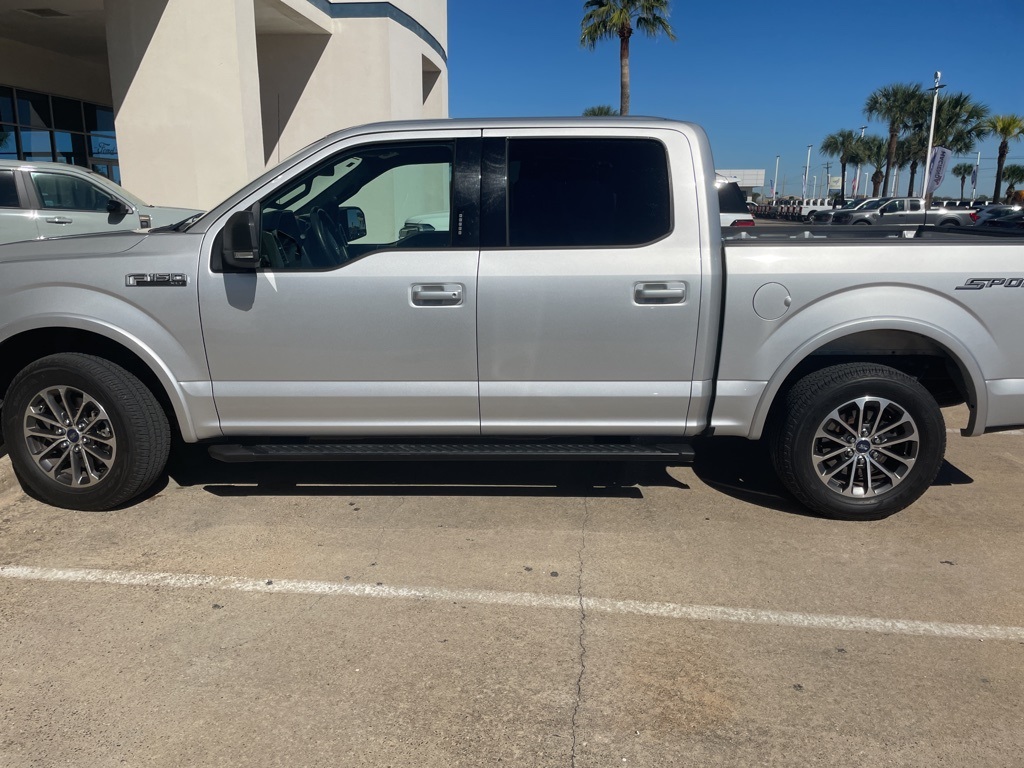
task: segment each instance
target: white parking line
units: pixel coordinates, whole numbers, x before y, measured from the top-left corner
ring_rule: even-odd
[[[184,589],[204,589],[301,595],[364,597],[574,610],[580,610],[579,596],[553,596],[528,593],[424,587],[408,587],[312,581],[259,579],[151,572],[130,572],[90,569],[58,569],[17,566],[0,566],[0,578],[20,580]],[[820,614],[594,598],[583,598],[585,611],[624,615],[637,615],[695,621],[727,622],[829,630],[856,631],[962,639],[1024,641],[1024,627],[961,624]]]

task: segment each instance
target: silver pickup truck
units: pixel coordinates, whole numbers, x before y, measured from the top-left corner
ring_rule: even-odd
[[[905,225],[972,226],[977,219],[977,212],[972,210],[951,208],[939,206],[928,208],[923,198],[892,198],[880,205],[836,211],[832,217],[832,224],[839,225],[847,224],[862,225],[889,225],[896,226]]]
[[[652,119],[470,120],[380,124],[339,132],[299,152],[200,218],[172,229],[49,240],[0,247],[0,383],[3,435],[22,487],[50,504],[76,509],[107,509],[135,500],[162,475],[173,438],[206,444],[223,461],[434,460],[516,459],[690,462],[699,437],[766,438],[777,473],[799,501],[824,516],[875,520],[912,504],[932,483],[943,459],[946,432],[940,406],[966,401],[970,410],[965,436],[1024,424],[1024,335],[1020,331],[1024,262],[1023,241],[938,231],[900,239],[882,231],[789,235],[772,227],[722,240],[710,144],[697,125]],[[401,235],[410,216],[447,210],[450,226]]]

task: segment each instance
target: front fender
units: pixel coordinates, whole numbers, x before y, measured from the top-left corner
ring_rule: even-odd
[[[96,334],[121,346],[141,360],[157,378],[171,404],[182,436],[188,442],[220,434],[199,323],[194,288],[188,289],[188,295],[174,294],[174,289],[138,289],[160,305],[163,312],[125,301],[123,297],[96,290],[83,290],[82,286],[48,286],[23,290],[6,296],[1,316],[16,318],[0,325],[0,345],[28,331],[68,329]]]

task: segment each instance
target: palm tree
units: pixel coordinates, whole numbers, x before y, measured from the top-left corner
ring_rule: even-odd
[[[880,187],[884,177],[882,169],[887,159],[887,140],[881,136],[871,135],[863,137],[860,141],[860,152],[864,162],[873,166],[874,170],[871,179],[873,185],[871,197],[878,197]]]
[[[999,201],[1005,161],[1008,154],[1010,141],[1019,141],[1024,135],[1024,117],[1013,114],[991,116],[986,123],[986,128],[1001,139],[998,151],[997,169],[993,197],[994,203]]]
[[[898,167],[909,166],[908,186],[906,196],[910,197],[914,196],[916,176],[919,165],[924,162],[927,151],[927,134],[916,129],[899,141],[897,152]]]
[[[971,176],[974,171],[974,165],[970,163],[959,163],[952,168],[951,172],[953,176],[960,179],[960,200],[964,200],[964,190],[967,177]]]
[[[581,23],[581,45],[593,51],[599,40],[618,38],[620,43],[620,115],[628,115],[630,106],[629,42],[635,28],[652,38],[662,33],[673,41],[677,38],[667,20],[670,0],[587,0],[584,4],[585,13]]]
[[[609,105],[598,105],[584,109],[582,116],[596,117],[605,116],[618,116],[620,112]]]
[[[896,153],[896,145],[900,136],[910,131],[915,125],[920,123],[927,110],[927,94],[923,92],[919,84],[901,84],[897,83],[879,88],[870,94],[864,105],[864,113],[870,119],[879,119],[888,123],[888,146],[883,188],[888,189]]]
[[[860,141],[858,134],[851,130],[844,129],[828,135],[822,141],[819,148],[820,153],[828,157],[838,157],[841,167],[841,182],[839,196],[840,205],[845,201],[846,177],[847,164],[856,159]]]
[[[1024,166],[1020,165],[1006,165],[1003,170],[1003,180],[1007,182],[1006,197],[1006,201],[1009,202],[1013,199],[1013,194],[1018,184],[1024,183]]]

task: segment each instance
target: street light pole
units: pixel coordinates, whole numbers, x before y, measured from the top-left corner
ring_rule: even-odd
[[[775,173],[773,183],[773,204],[777,201],[779,184],[779,179],[778,175],[780,155],[776,155]]]
[[[809,169],[811,150],[813,145],[808,144],[807,147],[807,162],[805,166],[804,172],[802,193],[802,197],[806,200],[807,185],[807,181],[809,177]]]
[[[931,159],[934,137],[934,131],[937,108],[937,99],[940,88],[945,86],[939,84],[941,76],[941,71],[935,71],[934,76],[934,86],[931,90],[933,91],[933,99],[926,158],[926,163],[924,173],[924,185],[923,189],[926,209],[930,206],[931,193],[928,188],[930,183],[930,175]]]

